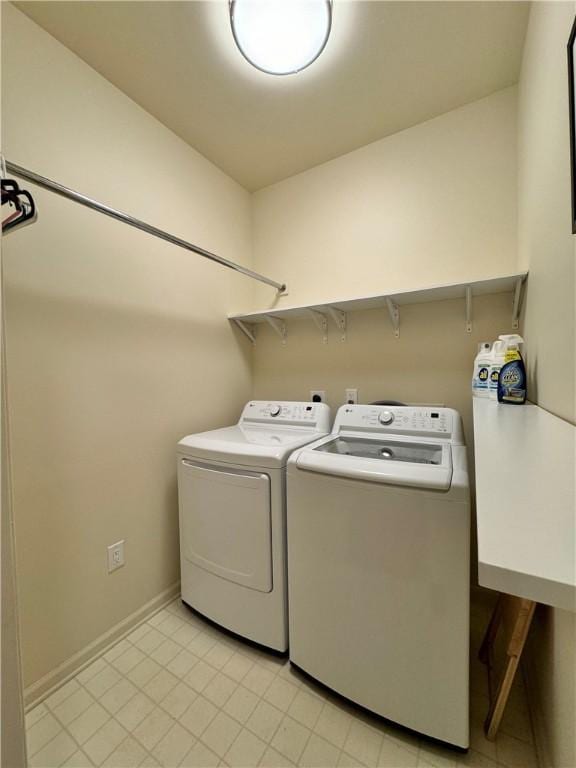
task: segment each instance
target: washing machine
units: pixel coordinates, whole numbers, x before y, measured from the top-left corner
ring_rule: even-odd
[[[177,445],[182,600],[188,605],[222,626],[261,645],[280,651],[288,648],[286,562],[286,462],[293,450],[317,439],[330,431],[330,411],[328,405],[320,403],[251,401],[245,407],[237,425],[185,437]]]
[[[336,692],[379,715],[428,736],[465,749],[469,742],[469,657],[470,499],[466,452],[459,413],[448,408],[347,405],[339,409],[331,435],[292,453],[287,467],[290,660]]]

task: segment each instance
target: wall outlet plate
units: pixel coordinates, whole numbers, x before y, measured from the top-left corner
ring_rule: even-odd
[[[326,402],[326,390],[310,390],[310,401],[315,402]]]
[[[122,540],[107,547],[107,552],[108,572],[110,573],[119,568],[125,565],[125,561],[124,548],[125,540]]]
[[[358,389],[354,388],[349,388],[345,390],[345,400],[346,404],[358,404]]]

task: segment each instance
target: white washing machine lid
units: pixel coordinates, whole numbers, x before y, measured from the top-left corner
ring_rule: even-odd
[[[349,433],[330,436],[304,448],[296,458],[296,466],[300,469],[326,474],[390,485],[398,485],[440,490],[449,490],[452,479],[452,452],[449,442],[433,441],[429,442],[394,436],[378,437]]]
[[[285,466],[289,455],[296,449],[316,440],[326,433],[299,427],[280,426],[273,428],[257,425],[237,425],[229,427],[188,436],[182,439],[178,444],[178,453],[184,456],[247,466],[270,468]]]
[[[331,435],[298,451],[291,461],[299,469],[390,485],[397,485],[444,491],[451,489],[453,474],[452,446],[456,448],[464,446],[460,415],[452,409],[443,407],[376,406],[355,404],[348,404],[339,408]]]

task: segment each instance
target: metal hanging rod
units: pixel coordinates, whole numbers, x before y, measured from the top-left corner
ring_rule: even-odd
[[[274,287],[281,293],[286,293],[286,285],[275,281],[243,266],[235,263],[138,219],[130,215],[112,208],[65,186],[6,160],[5,166],[8,171],[47,190],[78,203],[147,233],[158,238],[195,253],[256,280]]]

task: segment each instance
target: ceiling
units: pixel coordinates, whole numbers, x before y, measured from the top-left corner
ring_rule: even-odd
[[[390,2],[382,0],[334,0],[333,31],[323,55],[308,69],[287,77],[268,76],[251,67],[235,48],[230,31],[227,0],[147,1],[58,2],[33,0],[14,4],[170,129],[249,190],[256,190],[517,82],[528,13],[527,2]]]

